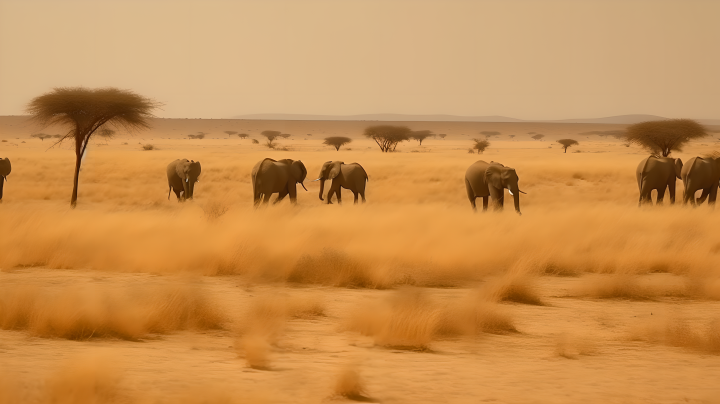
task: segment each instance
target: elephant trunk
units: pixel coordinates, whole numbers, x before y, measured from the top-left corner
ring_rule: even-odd
[[[189,197],[189,179],[186,175],[185,178],[183,180],[183,199],[188,199]]]
[[[325,180],[324,178],[319,181],[321,181],[319,195],[319,199],[322,201],[324,201],[323,197],[324,187]]]
[[[518,214],[521,214],[520,209],[519,196],[521,191],[520,191],[518,186],[516,185],[509,188],[510,192],[511,191],[513,197],[514,205],[515,209]]]

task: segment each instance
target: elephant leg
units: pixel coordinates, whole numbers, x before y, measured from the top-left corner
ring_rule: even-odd
[[[664,187],[658,188],[657,193],[656,205],[662,205],[663,203],[664,197],[666,190],[667,186],[662,186]]]
[[[337,198],[338,204],[340,204],[342,203],[341,194],[341,189],[339,186],[336,191]]]
[[[288,191],[286,190],[281,190],[283,191],[279,192],[277,199],[273,202],[273,204],[277,204],[278,203],[282,200],[284,199],[284,197],[288,195]]]
[[[288,191],[291,203],[295,205],[296,203],[297,205],[297,193],[296,184],[292,183],[294,184],[290,185],[289,184]]]
[[[365,203],[366,201],[365,194],[364,190],[360,192],[361,200],[362,198],[362,203]]]
[[[484,196],[483,198],[482,196],[483,202],[483,209],[484,213],[486,210],[487,212],[489,200],[489,196]]]
[[[358,192],[353,191],[354,197],[354,205],[358,204]]]
[[[669,184],[668,183],[670,202],[671,204],[675,204],[676,191],[676,187],[675,178],[673,178]]]
[[[476,197],[472,188],[468,180],[466,178],[465,180],[466,190],[468,198],[474,211],[476,210],[476,206],[475,201]]]
[[[476,198],[474,197],[472,198],[470,198],[471,208],[472,206],[473,211],[477,211],[476,202]]]
[[[709,195],[709,191],[707,189],[703,189],[703,191],[701,194],[701,195],[696,201],[697,204],[700,205],[707,199]]]
[[[173,192],[176,196],[179,203],[181,200],[181,192],[177,190],[176,191],[173,187]]]
[[[715,204],[717,196],[718,186],[714,185],[713,185],[710,190],[709,195],[708,204],[712,206]]]
[[[488,187],[490,192],[490,196],[492,200],[493,204],[494,210],[503,210],[504,189],[498,189],[490,185]]]
[[[265,205],[269,204],[269,201],[272,195],[271,193],[266,193],[268,194],[263,194],[263,199],[262,203]]]

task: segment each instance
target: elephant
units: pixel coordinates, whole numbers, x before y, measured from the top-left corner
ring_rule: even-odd
[[[175,193],[179,202],[189,199],[193,199],[195,182],[199,182],[199,177],[201,173],[201,165],[199,161],[183,159],[179,159],[170,163],[167,167],[167,174],[169,189],[168,198],[169,200],[171,191]]]
[[[319,195],[320,200],[323,201],[323,197],[324,185],[326,180],[332,180],[327,198],[327,204],[331,204],[332,196],[335,192],[339,205],[342,201],[341,196],[341,187],[350,190],[354,195],[354,204],[358,204],[358,195],[360,195],[364,204],[366,202],[365,195],[365,189],[368,176],[362,166],[357,163],[346,164],[341,161],[329,161],[323,164],[319,177],[314,181],[321,181]]]
[[[666,189],[669,189],[670,200],[671,204],[675,204],[676,188],[676,179],[681,178],[681,172],[684,166],[680,158],[676,159],[668,157],[662,157],[651,156],[641,161],[636,170],[636,174],[640,195],[638,206],[640,206],[644,203],[652,203],[651,194],[652,190],[657,190],[657,197],[656,204],[661,205],[663,201]]]
[[[688,200],[693,205],[698,204],[702,204],[709,196],[708,205],[714,205],[717,196],[718,188],[720,181],[720,159],[711,158],[693,157],[687,161],[686,165],[681,169],[681,176],[684,185],[683,204],[687,204]],[[701,197],[695,200],[695,192],[702,189]]]
[[[502,164],[491,161],[489,164],[481,159],[473,164],[467,169],[465,177],[465,183],[468,197],[474,211],[477,210],[475,201],[477,197],[483,197],[483,211],[486,211],[488,206],[488,197],[492,197],[495,210],[502,210],[504,199],[504,189],[507,188],[514,199],[514,204],[516,212],[521,216],[519,201],[519,194],[524,192],[520,191],[518,184],[519,179],[515,169],[503,166]]]
[[[259,205],[261,201],[266,205],[273,193],[278,193],[278,196],[274,203],[280,202],[283,198],[289,194],[291,203],[297,204],[297,195],[296,184],[298,183],[307,191],[303,183],[307,175],[307,170],[302,162],[289,159],[285,159],[277,161],[269,158],[266,158],[256,164],[253,168],[251,176],[253,188],[253,195],[255,208]]]
[[[4,184],[7,180],[7,176],[11,173],[11,164],[9,158],[0,158],[0,202],[2,202]]]

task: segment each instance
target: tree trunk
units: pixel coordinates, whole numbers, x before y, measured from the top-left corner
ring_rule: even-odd
[[[336,151],[339,151],[340,146],[336,146]]]
[[[567,148],[568,147],[564,148],[564,153],[566,153],[567,149]]]
[[[82,156],[81,154],[77,154],[76,157],[76,164],[74,176],[74,182],[72,195],[71,200],[71,205],[74,209],[75,208],[77,200],[78,188],[79,177],[79,173],[80,169]]]

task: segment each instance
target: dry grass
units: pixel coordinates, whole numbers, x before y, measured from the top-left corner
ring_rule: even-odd
[[[631,331],[631,339],[636,340],[684,348],[704,353],[714,354],[716,355],[720,354],[720,319],[716,319],[700,327],[691,325],[691,322],[681,317],[664,317],[658,316],[659,318],[652,321],[648,321],[644,324],[637,326]]]
[[[365,304],[352,313],[346,325],[347,329],[372,337],[377,345],[393,348],[415,350],[428,350],[432,341],[439,338],[463,335],[473,335],[481,332],[502,334],[516,331],[509,316],[492,303],[487,302],[480,294],[475,293],[458,302],[442,305],[430,298],[424,290],[409,287],[401,289],[392,295],[387,301],[374,304]]]
[[[694,276],[675,276],[664,274],[654,275],[609,274],[611,275],[600,275],[588,276],[577,290],[575,295],[604,299],[648,300],[662,298],[680,298],[716,300],[720,299],[720,281],[715,278],[709,278]]]
[[[511,268],[508,272],[501,277],[487,282],[481,292],[491,301],[502,301],[533,305],[544,305],[537,291],[532,275],[519,272]]]
[[[347,398],[351,400],[365,402],[373,402],[374,400],[368,396],[366,389],[358,371],[355,366],[346,366],[341,371],[336,380],[334,391],[334,395]]]
[[[121,380],[120,373],[108,363],[113,363],[116,359],[96,355],[77,359],[64,365],[48,379],[45,389],[45,402],[49,404],[93,404],[120,403],[127,402],[127,398],[122,396],[119,385]]]
[[[186,329],[217,329],[222,327],[224,320],[222,313],[202,290],[192,286],[169,286],[146,288],[134,292],[103,287],[90,288],[72,287],[58,291],[22,286],[0,288],[0,329],[25,330],[36,336],[79,340],[110,337],[135,340],[151,335]]]

